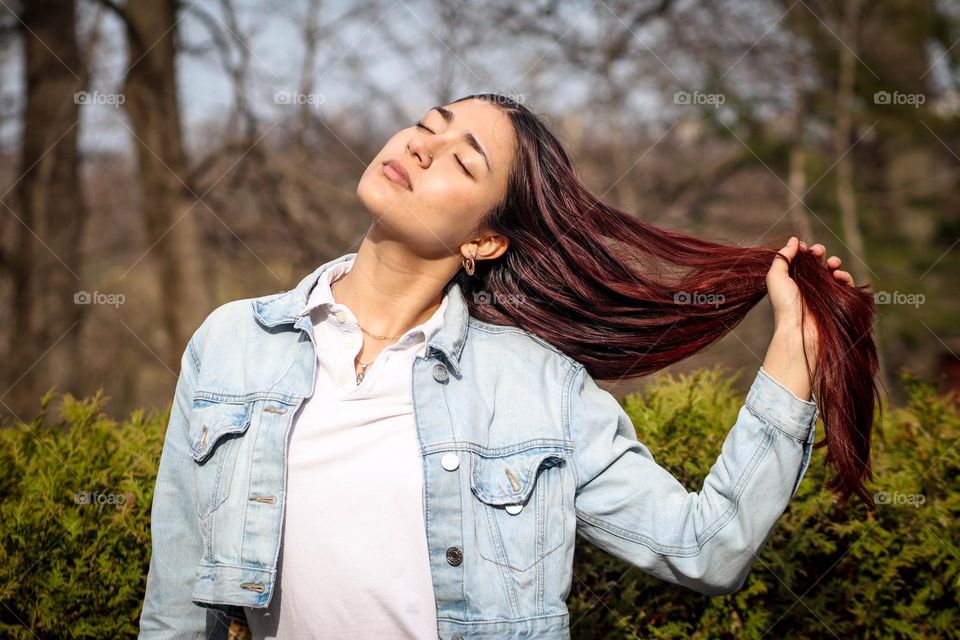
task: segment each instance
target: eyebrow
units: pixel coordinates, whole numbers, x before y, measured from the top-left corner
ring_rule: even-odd
[[[465,141],[482,156],[487,166],[488,172],[492,173],[492,168],[488,156],[473,134],[468,132],[464,137]],[[442,106],[436,106],[432,109],[439,112],[444,119],[446,123],[451,123],[454,118],[454,112]]]

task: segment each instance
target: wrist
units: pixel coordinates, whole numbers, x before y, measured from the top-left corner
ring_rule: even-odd
[[[798,325],[781,324],[775,326],[773,337],[774,340],[792,350],[801,354],[805,351],[812,364],[816,358],[819,346],[817,337],[808,332],[805,337],[802,330]]]
[[[785,386],[795,393],[799,398],[809,398],[813,382],[811,373],[807,369],[807,360],[811,368],[816,366],[816,341],[808,337],[806,341],[806,349],[804,349],[802,333],[797,328],[778,327],[775,331],[767,351],[763,364],[764,369]]]
[[[786,321],[774,322],[774,335],[782,338],[786,340],[795,340],[799,343],[802,335],[800,326],[798,323],[791,321]]]

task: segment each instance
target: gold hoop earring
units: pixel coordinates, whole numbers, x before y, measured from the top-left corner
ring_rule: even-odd
[[[466,258],[462,257],[461,260],[464,268],[468,275],[474,275],[475,269],[475,262],[473,256]]]

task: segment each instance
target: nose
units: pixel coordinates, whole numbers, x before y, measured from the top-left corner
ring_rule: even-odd
[[[433,161],[433,154],[428,145],[423,139],[415,138],[408,142],[408,150],[417,157],[420,165],[425,168]]]

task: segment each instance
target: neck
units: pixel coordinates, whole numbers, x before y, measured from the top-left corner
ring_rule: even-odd
[[[428,320],[440,306],[443,298],[443,288],[453,274],[450,270],[449,260],[428,260],[412,254],[404,246],[391,241],[374,241],[368,234],[362,242],[350,270],[337,281],[335,295],[337,302],[346,305],[353,311],[362,327],[370,333],[389,336],[399,336],[409,329]]]

